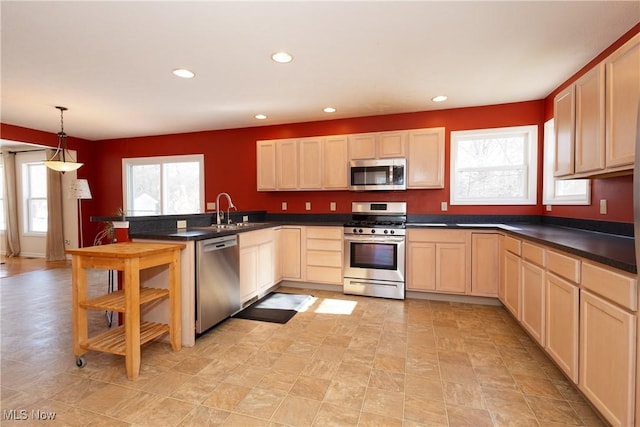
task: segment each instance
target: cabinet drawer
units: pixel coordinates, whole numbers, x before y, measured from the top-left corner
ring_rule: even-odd
[[[552,251],[547,251],[546,255],[547,269],[552,272],[575,283],[580,283],[580,260],[575,258],[571,257]]]
[[[264,243],[274,240],[275,234],[274,229],[265,229],[263,230],[259,230],[240,233],[238,235],[239,244],[240,248],[258,245]]]
[[[341,252],[342,248],[342,240],[334,240],[312,239],[308,238],[306,242],[307,248],[309,250],[317,250],[334,251]]]
[[[517,255],[521,255],[521,240],[508,236],[505,236],[504,240],[503,241],[504,249]]]
[[[638,291],[636,278],[621,274],[600,266],[586,262],[582,262],[582,287],[592,291],[609,300],[633,311],[637,311],[637,300],[636,296]]]
[[[342,268],[342,255],[340,252],[318,251],[307,251],[307,265],[311,266],[334,267]]]
[[[338,240],[342,241],[343,235],[343,227],[329,227],[331,226],[323,227],[317,227],[310,226],[306,228],[306,234],[307,238],[312,238],[334,240]]]
[[[306,272],[306,280],[310,282],[328,283],[335,284],[343,284],[343,273],[342,268],[313,266],[308,266]]]
[[[432,230],[410,229],[408,232],[408,240],[414,242],[435,242],[458,243],[466,243],[469,233],[468,231],[454,230]]]
[[[522,257],[526,260],[536,264],[540,266],[545,266],[545,252],[544,248],[526,242],[522,242]]]

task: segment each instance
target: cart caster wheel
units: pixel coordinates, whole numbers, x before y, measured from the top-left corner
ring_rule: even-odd
[[[84,357],[82,356],[78,357],[76,357],[76,366],[80,368],[84,368],[86,366],[86,362]]]

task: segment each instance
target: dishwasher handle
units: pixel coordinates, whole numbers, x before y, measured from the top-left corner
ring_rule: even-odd
[[[202,242],[202,248],[203,252],[209,252],[223,249],[235,246],[237,246],[237,235],[228,236],[206,240]]]

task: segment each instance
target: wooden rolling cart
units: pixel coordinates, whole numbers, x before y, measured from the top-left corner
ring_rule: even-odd
[[[144,243],[124,242],[119,243],[67,250],[72,256],[73,327],[74,341],[74,351],[77,366],[82,367],[86,365],[84,355],[87,350],[101,351],[125,356],[126,373],[129,379],[135,379],[140,373],[140,346],[167,333],[173,350],[178,352],[181,348],[180,253],[185,244]],[[87,299],[87,269],[101,269],[123,271],[123,285],[121,290],[95,298]],[[115,311],[123,314],[125,324],[92,337],[88,336],[87,309]],[[169,298],[169,324],[141,321],[140,306],[163,298]],[[169,284],[167,289],[140,287],[140,270],[163,265],[167,265],[169,270]]]

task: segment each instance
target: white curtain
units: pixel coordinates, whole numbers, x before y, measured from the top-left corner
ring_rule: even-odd
[[[18,213],[16,179],[16,153],[8,152],[3,152],[2,156],[4,175],[4,210],[6,226],[5,234],[6,246],[6,257],[18,256],[21,250],[20,245],[20,241],[18,219]]]
[[[47,168],[47,195],[48,217],[48,224],[46,242],[46,261],[60,261],[66,259],[65,254],[63,224],[62,187],[61,173]],[[50,159],[53,154],[53,150],[46,150],[46,158]]]

